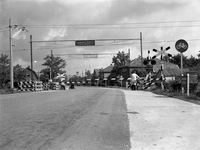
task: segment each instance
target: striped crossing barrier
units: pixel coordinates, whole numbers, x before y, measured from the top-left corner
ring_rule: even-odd
[[[35,86],[35,91],[42,91],[43,89],[42,81],[36,81],[34,82]]]
[[[34,81],[30,81],[32,82],[18,82],[18,91],[35,91],[35,85]]]
[[[57,82],[53,82],[53,90],[59,90],[60,88],[60,84]]]
[[[42,81],[31,81],[29,82],[18,82],[18,89],[16,90],[21,91],[40,91],[52,89],[53,90],[59,90],[60,88],[60,84],[58,82],[54,82],[50,84],[51,83],[42,83]]]
[[[50,88],[50,83],[42,83],[43,87],[43,90],[49,90]]]

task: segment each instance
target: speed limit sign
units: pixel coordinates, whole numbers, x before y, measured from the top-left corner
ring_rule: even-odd
[[[188,48],[188,44],[185,40],[181,39],[179,40],[175,43],[175,47],[177,50],[178,51],[181,53],[185,52]]]

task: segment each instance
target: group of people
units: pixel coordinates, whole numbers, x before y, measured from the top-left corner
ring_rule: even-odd
[[[141,78],[135,73],[137,72],[133,70],[131,73],[131,77],[130,86],[131,90],[137,90],[138,86],[138,82]],[[144,90],[146,87],[147,89],[149,85],[150,86],[152,82],[151,80],[152,80],[151,76],[151,72],[149,72],[144,80],[145,80],[146,86],[145,85]]]

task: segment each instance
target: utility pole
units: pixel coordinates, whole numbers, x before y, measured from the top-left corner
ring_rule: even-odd
[[[10,55],[10,85],[12,90],[14,88],[13,84],[14,86],[13,81],[13,57],[12,42],[12,27],[11,23],[12,25],[12,21],[13,20],[9,19],[9,41]]]
[[[50,79],[52,79],[52,67],[53,55],[53,50],[51,50],[51,56],[50,69]]]
[[[131,62],[130,55],[130,49],[128,49],[129,61],[128,63],[129,67],[129,75],[131,78],[131,72],[130,69],[131,71],[130,66]]]
[[[143,71],[143,54],[142,41],[142,32],[140,32],[140,39],[141,53],[141,62],[142,74],[142,78],[144,74]]]
[[[30,35],[30,50],[31,64],[31,81],[33,81],[33,62],[32,49],[32,35]]]

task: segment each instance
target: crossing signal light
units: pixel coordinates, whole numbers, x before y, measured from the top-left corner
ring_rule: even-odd
[[[148,60],[144,60],[143,63],[144,65],[148,65],[149,61]]]
[[[155,65],[156,63],[156,62],[153,58],[151,61],[151,65]]]
[[[143,62],[144,65],[151,65],[149,64],[154,65],[156,64],[156,61],[152,59],[151,60],[145,59]]]

